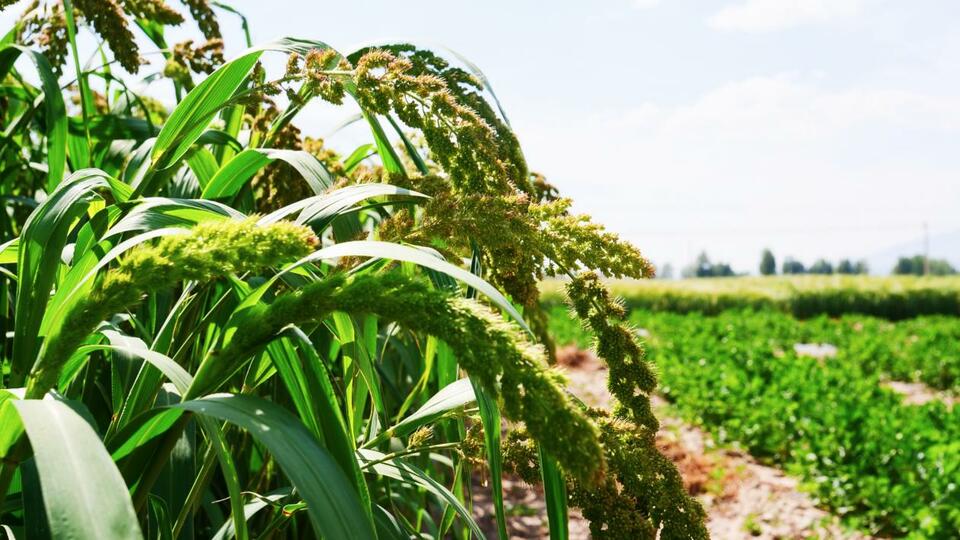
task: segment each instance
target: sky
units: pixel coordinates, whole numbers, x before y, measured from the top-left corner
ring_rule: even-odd
[[[678,271],[704,249],[713,259],[731,263],[735,270],[755,273],[763,247],[811,264],[815,258],[866,258],[895,246],[919,252],[926,222],[933,254],[960,257],[936,240],[960,228],[960,7],[956,0],[702,0],[508,1],[456,2],[439,0],[320,2],[301,0],[234,0],[231,4],[248,16],[255,43],[282,36],[318,39],[346,52],[363,45],[402,40],[433,48],[449,47],[475,62],[487,75],[520,139],[530,165],[575,200],[575,210],[589,214],[634,244],[659,267],[669,263]],[[311,109],[298,123],[307,134],[324,135],[352,111],[329,107]],[[229,51],[240,52],[244,43],[238,22],[225,13],[221,19]],[[6,29],[17,7],[0,14],[0,24]],[[183,34],[197,35],[189,25]]]

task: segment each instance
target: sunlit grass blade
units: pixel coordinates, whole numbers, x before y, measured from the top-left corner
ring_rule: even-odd
[[[254,49],[225,64],[193,89],[178,105],[158,135],[151,154],[151,160],[157,171],[166,168],[179,160],[204,131],[215,114],[228,103],[230,98],[243,82],[264,51]]]
[[[431,423],[450,412],[456,410],[461,409],[468,404],[476,401],[475,390],[468,379],[461,379],[446,386],[432,396],[417,410],[393,426],[383,431],[375,441],[379,441],[389,436],[403,436],[415,430],[421,426]]]
[[[569,536],[568,507],[567,501],[566,482],[560,469],[555,460],[544,452],[542,448],[538,445],[539,460],[545,500],[548,517],[550,540],[567,540]]]
[[[489,469],[495,516],[500,539],[504,540],[508,538],[503,497],[501,438],[501,417],[496,400],[487,394],[485,390],[474,383],[473,385],[479,407],[484,434],[484,445]]]
[[[335,218],[351,210],[359,203],[375,197],[392,196],[426,200],[427,196],[414,191],[387,184],[370,183],[346,186],[342,188],[331,190],[323,194],[307,198],[279,209],[261,218],[257,223],[264,224],[273,223],[299,213],[294,222],[309,225],[316,230],[323,230]]]
[[[355,455],[356,447],[354,439],[349,436],[347,424],[340,410],[340,404],[327,367],[307,335],[300,328],[292,327],[284,331],[284,334],[298,344],[299,352],[304,358],[304,376],[317,410],[320,427],[323,433],[323,441],[326,447],[356,488],[364,507],[364,511],[372,512],[372,502],[368,487],[364,479]]]
[[[350,241],[336,244],[320,250],[298,262],[298,265],[311,261],[344,257],[371,257],[410,262],[448,275],[481,292],[498,306],[511,315],[517,324],[532,334],[523,318],[510,301],[505,298],[499,291],[487,282],[468,271],[454,265],[433,254],[421,249],[389,242],[375,241]]]
[[[229,197],[236,194],[246,182],[252,178],[259,170],[276,160],[285,162],[298,171],[314,193],[321,194],[334,183],[333,177],[313,155],[304,151],[271,149],[247,149],[238,154],[219,170],[205,186],[202,194],[202,198],[220,198]]]

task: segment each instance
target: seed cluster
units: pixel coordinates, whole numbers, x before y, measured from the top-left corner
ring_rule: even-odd
[[[223,40],[218,38],[213,38],[195,47],[193,45],[193,40],[188,40],[175,44],[164,68],[163,72],[165,76],[179,82],[187,89],[191,89],[193,85],[190,75],[191,71],[195,73],[211,73],[224,62],[223,51]]]
[[[121,7],[115,0],[74,0],[74,5],[88,22],[92,25],[95,32],[106,41],[118,62],[130,73],[138,73],[141,62],[139,50]]]
[[[654,269],[636,248],[584,216],[570,213],[571,201],[559,198],[556,191],[541,175],[529,174],[515,135],[481,95],[482,84],[472,75],[432,53],[401,44],[372,49],[362,49],[345,60],[330,49],[310,51],[305,57],[290,55],[283,79],[262,85],[264,94],[275,94],[285,90],[292,103],[301,103],[313,95],[339,105],[349,88],[364,109],[382,115],[394,115],[417,132],[416,139],[421,141],[429,174],[388,175],[379,170],[369,179],[401,185],[431,196],[431,200],[420,210],[400,210],[381,224],[378,234],[381,239],[429,245],[454,258],[466,257],[478,248],[488,279],[524,307],[540,339],[549,344],[538,303],[538,280],[586,267],[609,277],[650,277]],[[297,81],[304,83],[298,90],[288,85]]]
[[[549,342],[539,303],[538,282],[545,277],[584,267],[593,269],[609,277],[650,277],[653,273],[652,267],[636,248],[582,215],[571,215],[569,199],[534,200],[527,194],[515,190],[502,194],[482,194],[459,192],[443,177],[436,175],[391,179],[392,182],[432,196],[417,216],[407,210],[399,211],[381,225],[379,232],[382,239],[428,245],[453,258],[470,256],[474,245],[480,247],[481,261],[490,281],[509,294],[512,299],[523,306],[541,341]],[[550,187],[542,181],[544,193],[549,194]]]
[[[184,22],[183,16],[164,2],[163,0],[123,0],[122,5],[127,14],[135,18],[145,19],[151,21],[164,25],[178,25]]]
[[[68,38],[67,23],[62,4],[58,2],[50,6],[40,6],[39,0],[34,0],[26,9],[20,19],[18,42],[26,44],[37,44],[56,74],[61,76],[68,52]]]
[[[598,425],[606,459],[609,465],[609,473],[599,484],[587,485],[574,478],[567,478],[567,489],[571,504],[581,509],[585,518],[589,520],[592,538],[600,539],[649,539],[692,540],[710,538],[703,524],[705,514],[698,502],[686,494],[679,474],[673,464],[645,440],[631,423],[609,416],[605,411],[593,409],[588,412]],[[522,429],[514,429],[504,439],[502,452],[505,469],[532,483],[539,482],[540,476],[536,446],[529,433]],[[466,452],[477,452],[477,443],[465,445]],[[480,435],[471,432],[467,438],[476,439]]]
[[[181,0],[188,8],[192,16],[198,24],[202,34],[209,40],[218,39],[222,38],[218,22],[216,16],[207,0]]]
[[[115,313],[121,312],[136,304],[144,294],[160,290],[186,280],[205,281],[221,276],[258,270],[304,256],[316,245],[317,241],[310,229],[285,222],[262,226],[257,226],[254,217],[239,221],[228,220],[199,224],[188,233],[164,237],[155,245],[143,245],[131,250],[118,267],[106,272],[90,293],[75,305],[66,315],[60,332],[48,337],[40,356],[31,373],[27,397],[40,397],[56,383],[61,368],[76,348],[93,330],[99,322]]]
[[[609,366],[608,388],[617,401],[613,416],[603,410],[591,409],[589,414],[599,428],[608,475],[596,484],[586,484],[573,477],[567,478],[570,503],[580,508],[590,523],[593,538],[684,539],[708,538],[702,507],[685,493],[681,479],[675,466],[657,450],[653,440],[659,424],[652,412],[649,397],[656,384],[656,377],[632,331],[621,322],[625,315],[622,305],[613,300],[595,272],[584,272],[568,283],[567,292],[576,315],[587,324],[596,336],[596,349]],[[523,427],[510,430],[503,443],[504,467],[532,483],[540,481],[536,443],[539,439]],[[483,455],[482,432],[473,429],[461,451],[475,459]]]
[[[609,296],[609,292],[601,282],[598,275],[592,272],[583,272],[567,285],[567,292],[576,315],[589,326],[595,336],[595,348],[598,354],[609,366],[608,389],[618,402],[615,411],[618,417],[631,420],[647,434],[647,440],[652,444],[653,436],[658,428],[658,423],[652,412],[649,397],[656,387],[656,378],[652,366],[645,358],[643,350],[637,341],[633,331],[621,322],[625,315],[624,307]]]
[[[79,23],[88,23],[96,34],[107,43],[117,62],[130,73],[137,73],[143,61],[139,54],[139,48],[130,27],[129,18],[145,20],[163,26],[175,26],[184,23],[184,17],[163,0],[73,0],[74,12]],[[39,46],[55,71],[60,75],[67,55],[68,40],[66,20],[62,0],[33,0],[21,16],[18,39],[20,43]],[[195,72],[208,73],[223,61],[220,28],[208,0],[183,0],[194,18],[207,42],[196,49],[189,49],[189,42],[175,46],[165,70],[165,75],[178,80],[190,79],[179,68],[190,67]],[[13,2],[9,0],[0,0],[0,9]]]
[[[336,275],[279,297],[271,304],[255,310],[239,324],[230,342],[202,364],[195,378],[196,393],[200,395],[210,391],[241,367],[242,363],[286,326],[321,320],[334,311],[375,314],[411,330],[437,336],[445,340],[456,354],[460,366],[490,394],[501,399],[505,416],[524,423],[529,433],[575,477],[587,484],[593,484],[603,477],[605,466],[596,425],[570,401],[563,389],[563,377],[546,366],[543,348],[527,341],[516,326],[477,302],[434,289],[426,281],[408,277],[396,272],[384,274],[365,274],[348,277]]]

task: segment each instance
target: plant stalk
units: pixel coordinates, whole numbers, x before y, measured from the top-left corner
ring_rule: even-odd
[[[187,521],[198,503],[203,492],[210,480],[215,469],[216,459],[216,452],[209,446],[205,455],[200,471],[196,480],[187,496],[174,524],[173,531],[173,538],[179,538],[181,532]]]
[[[89,128],[90,123],[89,118],[88,104],[89,100],[89,89],[86,76],[83,72],[79,59],[78,49],[76,43],[76,27],[72,0],[63,0],[63,6],[65,15],[68,37],[75,68],[77,75],[77,79],[80,91],[80,101],[88,153],[92,153],[92,146]]]

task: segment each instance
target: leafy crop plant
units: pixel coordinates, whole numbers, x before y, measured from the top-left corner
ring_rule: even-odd
[[[701,508],[683,492],[675,469],[652,445],[656,425],[647,400],[656,380],[616,307],[595,276],[648,278],[653,270],[637,249],[583,216],[527,166],[520,146],[482,73],[462,59],[454,62],[407,44],[382,45],[342,54],[322,42],[288,38],[249,48],[230,61],[223,60],[222,25],[247,22],[239,12],[217,2],[184,0],[189,17],[163,0],[35,0],[0,43],[0,203],[0,459],[0,522],[4,536],[15,538],[482,538],[471,509],[474,468],[489,468],[499,537],[506,538],[501,478],[506,469],[544,484],[551,538],[567,537],[567,505],[581,505],[599,537],[625,531],[636,538],[704,538]],[[551,367],[552,345],[538,300],[542,277],[570,275],[576,312],[600,335],[599,349],[611,365],[611,387],[622,405],[611,415],[584,409],[565,389],[563,375]],[[340,153],[294,125],[309,102],[342,108],[369,141]],[[196,41],[166,43],[166,29],[189,20],[200,30]],[[98,35],[103,46],[81,58],[76,36],[82,29]],[[286,68],[271,75],[260,62],[267,53],[286,56]],[[144,73],[155,95],[137,91],[136,76]],[[622,502],[613,516],[603,506]],[[529,452],[523,469],[514,457]]]

